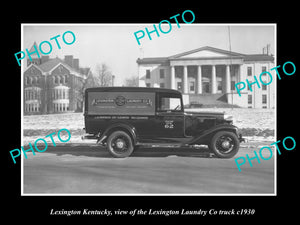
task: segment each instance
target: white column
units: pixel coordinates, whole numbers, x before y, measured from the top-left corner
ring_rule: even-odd
[[[212,70],[211,85],[212,89],[211,87],[211,93],[214,94],[217,92],[217,88],[216,75],[216,69],[215,65],[212,65]]]
[[[202,70],[201,66],[198,66],[197,77],[197,92],[195,93],[200,94],[202,93]]]
[[[171,70],[170,81],[170,88],[172,89],[176,89],[175,80],[175,67],[173,66],[171,66]]]
[[[184,66],[183,71],[183,81],[182,79],[183,83],[183,92],[184,94],[188,93],[188,77],[187,70],[187,66]]]
[[[228,65],[226,65],[226,75],[225,80],[226,92],[224,93],[230,93],[231,89],[231,81],[230,70],[230,66]]]

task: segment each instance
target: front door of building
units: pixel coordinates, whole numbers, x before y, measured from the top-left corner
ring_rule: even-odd
[[[208,81],[203,81],[202,84],[202,93],[209,93],[210,87],[210,85]]]

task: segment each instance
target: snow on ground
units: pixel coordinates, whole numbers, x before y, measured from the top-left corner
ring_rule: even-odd
[[[201,108],[197,109],[188,109],[185,111],[190,112],[205,111],[224,112],[229,115],[233,116],[233,124],[240,128],[243,136],[249,136],[248,138],[250,141],[259,139],[272,141],[274,139],[275,125],[275,109],[259,109],[237,108],[230,109],[226,108]],[[63,114],[33,115],[23,117],[23,138],[24,142],[23,144],[34,141],[38,138],[42,138],[47,135],[53,132],[57,132],[64,127],[71,131],[72,137],[69,143],[82,143],[80,137],[82,128],[84,127],[84,117],[82,113],[65,113]],[[49,137],[47,141],[52,141]]]
[[[208,108],[210,109],[203,108],[199,108],[197,109],[186,109],[187,112],[200,112],[204,111],[221,112],[225,112],[225,114],[233,116],[233,124],[240,128],[248,128],[267,129],[274,130],[275,128],[275,109],[264,109],[242,108]]]
[[[82,129],[84,126],[84,117],[82,113],[65,113],[61,114],[56,114],[38,115],[34,115],[24,116],[23,119],[23,129],[59,129],[66,128],[70,130]]]

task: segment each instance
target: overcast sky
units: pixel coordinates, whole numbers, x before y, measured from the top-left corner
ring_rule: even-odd
[[[30,49],[35,40],[38,45],[41,41],[51,41],[53,49],[49,55],[52,59],[57,56],[62,59],[67,55],[72,55],[79,60],[80,67],[89,67],[94,71],[96,64],[106,63],[115,76],[115,83],[117,86],[122,85],[125,78],[137,75],[137,58],[146,57],[161,57],[173,55],[205,46],[209,46],[226,50],[229,50],[229,45],[228,24],[181,24],[179,29],[175,22],[172,26],[172,30],[167,34],[160,33],[160,37],[157,37],[156,33],[151,33],[152,41],[146,36],[140,40],[141,45],[138,44],[134,36],[134,32],[148,28],[150,32],[153,28],[153,24],[43,24],[23,24],[23,52],[26,48]],[[271,24],[230,24],[231,48],[232,51],[246,54],[262,54],[262,48],[270,44],[270,53],[275,54],[274,46],[276,45],[275,40],[275,26]],[[76,38],[75,42],[71,45],[65,45],[60,36],[67,31],[71,31],[75,34]],[[60,34],[58,40],[62,49],[57,48],[54,40],[49,39]],[[168,30],[168,27],[163,27],[164,30]],[[157,28],[159,23],[156,23]]]

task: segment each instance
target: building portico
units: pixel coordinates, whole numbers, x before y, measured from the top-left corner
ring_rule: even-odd
[[[139,86],[144,87],[153,87],[168,88],[178,90],[182,92],[185,98],[185,103],[188,104],[191,102],[205,102],[206,96],[211,96],[210,99],[221,99],[230,104],[234,104],[242,107],[257,108],[267,108],[274,107],[274,98],[275,94],[271,86],[266,86],[261,88],[256,88],[252,93],[244,88],[241,98],[237,93],[235,87],[236,83],[247,80],[253,82],[253,76],[269,69],[274,65],[274,57],[270,55],[260,54],[248,55],[206,46],[200,48],[167,57],[160,57],[137,59],[139,79]]]
[[[173,89],[182,91],[183,94],[187,94],[191,93],[196,94],[209,93],[213,94],[220,93],[231,93],[231,81],[239,82],[240,69],[240,65],[217,65],[213,64],[211,65],[181,65],[171,66],[170,83],[170,88]]]

